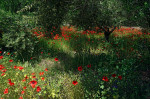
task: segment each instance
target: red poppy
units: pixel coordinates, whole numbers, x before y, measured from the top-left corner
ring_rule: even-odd
[[[29,58],[32,59],[32,58],[33,57]]]
[[[1,54],[3,52],[1,51],[0,51]]]
[[[4,58],[2,57],[4,56],[0,56],[0,59]]]
[[[4,66],[2,65],[0,65],[0,68]]]
[[[2,73],[1,76],[5,75],[5,73]]]
[[[22,99],[24,98],[20,96],[20,98],[18,99]]]
[[[2,72],[6,72],[6,68],[5,70],[2,70]]]
[[[40,53],[43,54],[43,52]]]
[[[35,75],[35,73],[32,73],[32,75]]]
[[[38,85],[37,90],[37,92],[41,91],[41,89]]]
[[[77,81],[73,81],[72,84],[77,85],[79,83]]]
[[[22,70],[24,68],[20,66],[19,69],[20,70]]]
[[[46,78],[43,77],[40,79],[44,80]]]
[[[103,77],[102,81],[103,80],[107,82],[108,80],[108,78],[107,77]]]
[[[10,82],[8,83],[12,86],[15,84]]]
[[[9,59],[9,62],[13,62],[12,58],[10,61]]]
[[[40,76],[44,74],[44,72],[40,72],[39,74]]]
[[[7,94],[8,92],[8,88],[6,88],[4,92],[4,94]]]
[[[117,75],[115,74],[111,75],[114,77]]]
[[[26,86],[22,88],[24,89],[28,88],[26,87]]]
[[[16,67],[18,66],[14,66],[14,69],[18,68]]]
[[[55,61],[58,61],[58,58],[55,58]]]
[[[26,76],[25,79],[26,79],[30,78]]]
[[[33,80],[29,82],[31,83],[29,84],[33,87],[31,88],[35,88],[35,87],[37,83],[37,81]]]
[[[4,68],[6,67],[0,67],[0,70]]]
[[[91,66],[91,64],[88,64],[87,67],[90,68]]]
[[[80,66],[79,68],[78,66],[78,71],[82,71],[82,66]]]
[[[36,78],[36,76],[32,76],[32,78]]]
[[[27,79],[23,79],[22,82],[25,82],[26,80]]]
[[[46,71],[48,71],[47,67],[45,70]]]
[[[118,76],[119,79],[122,80],[122,76]]]
[[[8,79],[9,82],[11,82],[11,79]]]
[[[24,94],[25,92],[26,91],[22,91],[21,94]]]
[[[10,55],[10,53],[7,54]]]

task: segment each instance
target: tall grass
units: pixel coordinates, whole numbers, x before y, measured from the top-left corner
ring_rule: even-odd
[[[1,71],[0,84],[0,98],[7,99],[54,99],[117,99],[143,99],[149,96],[150,87],[148,81],[142,81],[142,76],[140,72],[149,69],[150,49],[150,38],[149,34],[143,34],[138,31],[134,31],[129,28],[127,29],[117,30],[111,35],[110,40],[110,44],[105,41],[103,33],[94,33],[90,31],[87,33],[83,33],[72,27],[70,29],[66,27],[62,27],[62,35],[56,36],[52,39],[45,38],[43,37],[39,38],[39,43],[36,47],[33,57],[29,57],[27,61],[23,63],[18,61],[15,57],[15,53],[6,53],[0,60]],[[34,89],[30,83],[33,80],[37,82]],[[40,29],[32,31],[35,33],[35,31],[42,31],[43,34],[45,30]],[[73,85],[73,81],[77,81],[77,84]],[[4,90],[8,87],[8,92]],[[58,57],[58,61],[54,59]],[[11,82],[7,81],[11,78]],[[26,55],[24,52],[23,57]],[[10,61],[12,58],[13,62]],[[26,87],[26,89],[23,88]]]

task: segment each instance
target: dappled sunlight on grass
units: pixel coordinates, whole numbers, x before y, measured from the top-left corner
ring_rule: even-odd
[[[12,98],[21,96],[25,98],[33,98],[45,99],[49,98],[52,99],[56,98],[61,99],[85,99],[85,97],[89,97],[92,99],[95,97],[99,98],[103,97],[107,97],[108,99],[117,95],[120,97],[124,97],[128,96],[130,92],[129,88],[136,90],[136,88],[134,89],[133,86],[140,88],[138,70],[144,70],[148,68],[149,48],[150,38],[149,34],[136,34],[137,31],[133,31],[129,29],[125,29],[115,30],[110,36],[110,43],[106,42],[103,33],[89,32],[90,33],[83,32],[77,33],[77,29],[74,28],[62,27],[62,35],[56,35],[51,39],[43,39],[39,37],[39,42],[35,51],[32,57],[28,57],[28,61],[24,62],[17,62],[15,54],[13,53],[14,57],[7,53],[3,56],[0,56],[0,69],[3,73],[0,79],[1,80],[0,85],[3,85],[0,91],[0,96],[5,98],[10,97]],[[31,84],[29,84],[32,80],[37,81],[36,89],[31,87],[35,87]],[[8,88],[8,94],[3,94],[5,89]],[[6,82],[9,78],[13,82]],[[119,90],[124,90],[128,93],[124,94],[124,92]],[[21,93],[23,90],[26,92],[22,95]],[[26,85],[27,89],[22,89],[24,88]],[[116,93],[111,93],[116,90]],[[34,62],[31,64],[32,60]],[[6,89],[5,93],[7,93]]]

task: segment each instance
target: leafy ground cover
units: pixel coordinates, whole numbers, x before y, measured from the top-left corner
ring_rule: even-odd
[[[13,53],[8,52],[0,57],[0,68],[1,72],[0,83],[0,98],[3,99],[53,99],[142,99],[146,99],[150,94],[150,76],[148,72],[150,69],[150,61],[149,63],[150,55],[150,33],[146,34],[139,31],[135,29],[127,28],[116,29],[111,35],[110,39],[110,43],[105,41],[103,33],[97,33],[97,31],[82,31],[72,26],[69,28],[66,26],[62,26],[61,31],[62,35],[57,34],[53,35],[54,31],[50,33],[53,37],[53,39],[45,38],[44,33],[48,32],[38,26],[30,31],[39,38],[39,42],[35,49],[35,51],[32,55],[32,57],[27,56],[26,53],[23,53],[22,57],[18,57]],[[27,60],[23,58],[25,57],[29,60],[22,63],[21,60]],[[147,75],[145,77],[143,73],[147,73]],[[98,31],[98,28],[94,29]],[[0,51],[1,54],[4,51]],[[17,60],[20,59],[20,61]]]

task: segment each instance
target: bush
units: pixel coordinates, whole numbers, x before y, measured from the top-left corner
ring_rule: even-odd
[[[0,48],[1,49],[5,51],[11,48],[4,47],[6,46],[5,45],[2,39],[3,35],[6,33],[13,31],[15,31],[15,28],[13,28],[17,26],[17,23],[15,21],[15,17],[11,15],[11,13],[3,11],[4,10],[0,10],[0,43],[1,47]],[[17,15],[16,17],[18,18]]]
[[[17,55],[21,55],[26,57],[23,58],[26,60],[26,58],[31,56],[34,50],[34,47],[38,42],[37,38],[33,38],[32,34],[29,30],[28,31],[26,27],[22,27],[24,28],[20,28],[20,31],[16,31],[4,34],[3,37],[4,45],[5,43],[6,47],[11,47],[15,49]]]
[[[2,24],[0,28],[0,30],[2,30],[3,31],[1,43],[0,44],[4,46],[3,47],[2,49],[5,49],[5,47],[10,49],[14,49],[15,50],[17,55],[25,56],[24,57],[25,61],[26,59],[26,58],[31,56],[34,50],[34,47],[37,42],[38,42],[37,38],[33,38],[32,33],[28,28],[23,25],[22,25],[16,22],[19,21],[14,17],[19,17],[17,16],[13,16],[10,14],[8,14],[5,12],[4,11],[0,17],[0,24]],[[23,60],[23,57],[22,58]]]

